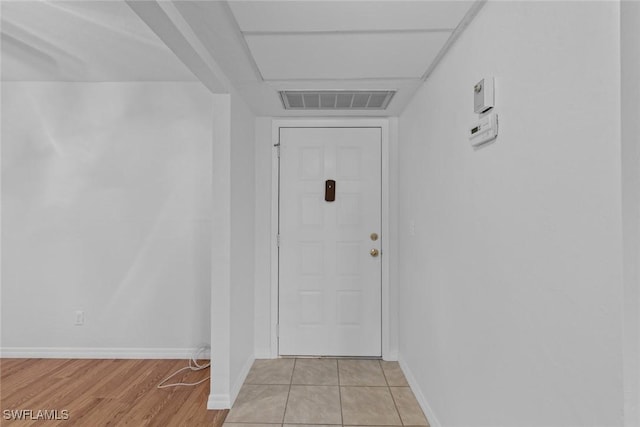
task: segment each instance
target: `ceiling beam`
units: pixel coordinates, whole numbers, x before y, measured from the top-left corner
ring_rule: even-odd
[[[167,13],[165,7],[160,6],[157,1],[148,1],[126,0],[127,4],[187,67],[212,93],[228,93],[230,89],[230,83],[226,77],[212,61],[197,50],[193,42],[189,40],[186,28],[177,21],[179,13],[171,17]]]
[[[245,34],[242,32],[240,27],[231,8],[228,3],[228,1],[224,1],[222,4],[226,14],[232,23],[234,28],[234,32],[250,62],[257,79],[260,81],[264,81],[264,78],[250,49],[245,38]]]

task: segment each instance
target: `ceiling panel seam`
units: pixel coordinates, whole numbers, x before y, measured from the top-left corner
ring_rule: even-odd
[[[477,14],[487,1],[488,0],[476,0],[447,40],[444,45],[433,60],[423,75],[421,80],[425,81],[438,65],[453,44]]]
[[[359,35],[382,34],[415,34],[452,32],[456,29],[453,28],[435,28],[431,29],[403,29],[363,30],[325,30],[293,31],[241,31],[241,34],[245,36],[294,36],[317,35]]]
[[[345,81],[364,82],[370,82],[374,83],[378,81],[421,81],[421,77],[361,77],[363,78],[355,77],[349,77],[345,78],[299,78],[277,79],[264,79],[264,82],[271,83],[275,83],[284,84],[290,82],[341,82]]]

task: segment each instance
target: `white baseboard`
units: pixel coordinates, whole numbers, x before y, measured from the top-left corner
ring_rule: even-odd
[[[385,355],[383,355],[383,360],[388,361],[398,361],[398,352],[396,351],[390,351]]]
[[[219,410],[228,409],[231,407],[230,400],[230,396],[227,394],[221,395],[216,395],[210,394],[207,403],[207,410]]]
[[[69,347],[4,347],[0,349],[0,357],[5,358],[61,358],[84,359],[190,359],[198,349],[194,348],[105,348],[99,347],[91,348]],[[206,359],[210,358],[209,352],[203,352],[199,357]]]
[[[272,357],[270,349],[260,349],[255,351],[255,359],[270,359],[274,358]]]
[[[415,377],[402,357],[402,355],[399,355],[398,360],[401,368],[411,388],[429,423],[431,427],[441,427],[441,425],[433,410],[427,401]]]
[[[240,372],[234,382],[232,386],[229,394],[210,394],[207,403],[207,409],[211,410],[226,409],[230,409],[233,405],[246,378],[255,360],[254,355],[247,358]]]

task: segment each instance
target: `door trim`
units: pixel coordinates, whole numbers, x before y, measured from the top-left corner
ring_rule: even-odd
[[[389,215],[390,217],[389,188],[390,163],[389,158],[389,121],[385,119],[273,119],[272,124],[272,178],[271,203],[271,310],[270,320],[271,324],[271,358],[280,358],[278,344],[279,293],[279,254],[277,238],[279,227],[279,160],[276,146],[279,142],[279,136],[280,128],[290,127],[335,128],[380,128],[382,140],[382,172],[381,195],[382,235],[388,237],[381,239],[382,293],[381,297],[382,309],[382,359],[387,360],[395,360],[398,354],[390,349],[390,316],[392,311],[390,304],[390,257],[394,256],[390,252],[391,245],[390,241],[396,237],[390,235]]]

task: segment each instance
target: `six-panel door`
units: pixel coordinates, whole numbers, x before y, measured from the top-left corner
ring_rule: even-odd
[[[383,236],[374,241],[371,234],[381,235],[381,128],[280,128],[280,207],[279,292],[279,351],[280,355],[381,356],[381,263],[379,253]],[[333,180],[334,201],[326,195],[332,189],[329,180]]]

